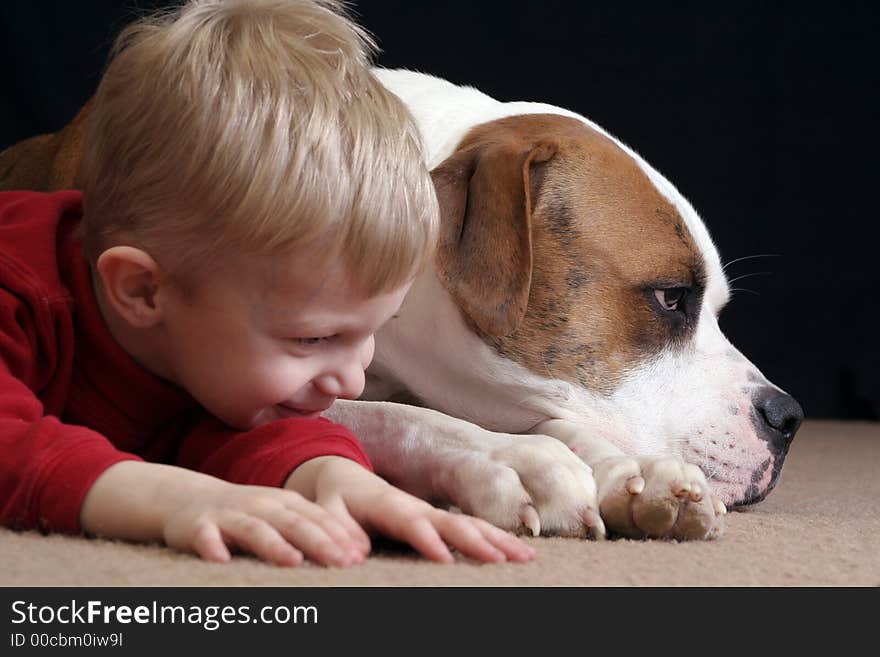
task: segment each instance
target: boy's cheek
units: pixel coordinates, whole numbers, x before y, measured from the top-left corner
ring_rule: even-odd
[[[365,371],[373,359],[375,349],[375,342],[374,337],[372,334],[365,342],[362,348],[362,366]]]

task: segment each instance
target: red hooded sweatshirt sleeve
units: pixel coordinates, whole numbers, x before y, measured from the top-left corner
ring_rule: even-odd
[[[0,192],[0,525],[78,533],[80,506],[91,485],[108,467],[123,460],[146,460],[183,465],[238,483],[279,486],[301,462],[320,455],[340,455],[371,467],[358,441],[346,428],[323,419],[292,419],[270,423],[247,432],[235,431],[207,415],[186,392],[144,370],[113,340],[98,310],[77,230],[82,218],[81,194],[69,191],[46,195],[32,192]]]

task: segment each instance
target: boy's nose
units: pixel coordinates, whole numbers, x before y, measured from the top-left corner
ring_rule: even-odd
[[[346,399],[355,399],[360,396],[363,391],[365,383],[365,374],[360,362],[353,360],[318,376],[314,381],[314,385],[323,395]]]

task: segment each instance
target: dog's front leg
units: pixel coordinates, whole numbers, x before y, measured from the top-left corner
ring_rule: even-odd
[[[557,438],[592,467],[598,490],[598,499],[601,516],[610,531],[633,538],[709,539],[719,537],[723,532],[723,516],[727,512],[722,502],[713,495],[703,473],[698,467],[673,456],[628,456],[610,441],[586,425],[559,419],[553,419],[539,423],[533,428],[534,432]]]
[[[338,400],[326,414],[327,418],[350,427],[360,439],[379,474],[405,490],[432,502],[451,505],[511,531],[562,535],[604,537],[604,527],[598,513],[595,483],[589,466],[558,441],[547,436],[506,434],[489,431],[473,424],[430,409],[388,402]]]

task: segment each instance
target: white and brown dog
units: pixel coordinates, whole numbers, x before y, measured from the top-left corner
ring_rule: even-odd
[[[698,214],[675,188],[631,150],[580,115],[542,103],[500,103],[476,90],[410,71],[377,70],[378,78],[408,105],[421,131],[442,211],[442,240],[434,268],[418,278],[396,318],[381,329],[362,401],[337,401],[326,415],[355,429],[380,474],[417,495],[454,506],[514,531],[602,537],[606,530],[632,537],[714,538],[722,532],[725,507],[757,503],[775,487],[790,442],[803,418],[798,402],[771,384],[721,333],[716,318],[730,295],[717,252]],[[0,154],[0,188],[54,189],[73,186],[81,150],[83,112],[60,134],[29,139]]]
[[[770,383],[721,333],[716,318],[730,296],[718,254],[699,215],[676,188],[628,148],[582,116],[546,104],[497,101],[476,90],[419,73],[377,69],[378,78],[407,104],[419,127],[441,205],[443,234],[435,268],[418,279],[396,318],[381,330],[363,401],[337,403],[330,415],[356,428],[379,472],[399,485],[428,499],[446,502],[514,531],[602,536],[603,524],[616,533],[637,537],[711,538],[720,534],[725,506],[742,506],[762,500],[776,485],[785,455],[803,416],[797,401]],[[414,399],[421,407],[385,401],[397,399]]]

